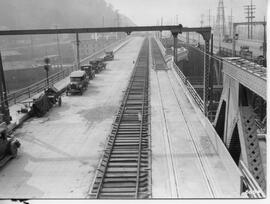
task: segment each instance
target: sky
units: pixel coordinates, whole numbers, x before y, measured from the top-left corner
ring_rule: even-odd
[[[118,9],[120,13],[121,13],[129,17],[135,24],[140,25],[156,25],[159,20],[159,24],[163,16],[163,24],[170,24],[177,21],[176,19],[178,18],[178,22],[187,27],[196,26],[200,26],[201,15],[203,14],[204,23],[205,27],[209,25],[209,8],[210,10],[211,21],[213,21],[213,15],[216,19],[218,3],[218,0],[105,0],[109,3],[113,5],[114,9]],[[225,9],[226,23],[232,9],[233,22],[239,22],[246,21],[244,11],[244,5],[250,4],[250,0],[223,0]],[[263,20],[266,15],[267,6],[268,6],[267,0],[253,0],[253,4],[256,5],[255,20]]]

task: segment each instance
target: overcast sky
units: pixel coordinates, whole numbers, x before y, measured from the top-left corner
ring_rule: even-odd
[[[208,14],[210,9],[211,13],[216,19],[217,12],[218,0],[106,0],[107,2],[112,4],[115,9],[119,9],[119,12],[129,17],[135,24],[140,25],[156,25],[158,19],[160,23],[161,16],[165,25],[168,22],[172,22],[174,18],[177,19],[176,15],[178,15],[178,22],[188,27],[200,25],[201,14],[204,14],[204,25],[208,25]],[[250,4],[250,0],[223,0],[225,8],[226,22],[233,6],[233,17],[234,21],[246,21],[244,11],[244,5]],[[255,20],[263,20],[264,16],[266,16],[267,0],[253,0],[253,4],[256,5]]]

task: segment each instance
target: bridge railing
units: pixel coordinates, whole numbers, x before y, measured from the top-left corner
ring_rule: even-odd
[[[75,69],[75,66],[69,66],[69,67],[52,75],[48,77],[48,82],[47,83],[47,79],[44,79],[35,83],[31,85],[16,91],[7,95],[7,100],[9,104],[10,105],[18,103],[28,98],[30,98],[34,95],[43,91],[43,90],[48,88],[48,83],[49,81],[49,86],[50,86],[67,77],[70,73],[72,71]]]
[[[245,184],[243,185],[241,190],[242,192],[246,192],[248,197],[253,198],[265,198],[266,196],[262,189],[261,189],[259,185],[251,174],[250,172],[243,162],[243,161],[240,160],[239,164],[239,168],[243,175],[241,179],[242,179],[242,184]],[[248,189],[243,189],[246,188]]]
[[[199,107],[202,112],[204,112],[204,103],[203,101],[197,92],[187,78],[181,71],[179,67],[173,62],[173,66],[175,70],[186,86],[188,90]]]

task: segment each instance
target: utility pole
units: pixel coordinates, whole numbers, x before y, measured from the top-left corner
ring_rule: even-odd
[[[266,41],[267,43],[266,34],[266,25],[265,16],[264,18],[264,24],[263,25],[264,29],[264,33],[263,38],[264,38],[263,45],[263,54],[265,62],[264,60],[264,65],[266,68],[266,64],[267,50],[267,46]]]
[[[118,10],[116,10],[116,27],[120,27],[120,18]],[[118,40],[118,34],[116,31],[116,37]]]
[[[161,27],[163,24],[163,17],[161,17]],[[160,31],[160,37],[162,40],[162,31]]]
[[[61,54],[60,45],[58,33],[56,34],[57,46],[58,54],[60,62],[61,70],[62,72],[63,70],[63,63]],[[58,29],[57,25],[56,24],[56,29]]]
[[[229,24],[228,22],[229,26],[229,36],[232,36],[232,28],[233,18],[232,14],[232,10],[231,8],[231,13],[229,17],[228,18]]]
[[[246,12],[245,12],[247,15],[247,17],[246,17],[248,21],[248,39],[252,39],[253,37],[253,19],[256,17],[254,16],[256,8],[254,4],[253,6],[252,0],[251,0],[250,5],[245,5],[244,8]]]
[[[204,19],[204,14],[201,14],[201,20],[200,21],[201,27],[203,27]],[[198,40],[200,44],[200,34],[198,34]]]
[[[33,41],[33,37],[34,36],[30,35],[30,40],[31,52],[31,56],[33,60],[34,58],[34,54]]]
[[[76,33],[76,41],[77,55],[77,69],[80,69],[80,49],[79,48],[80,44],[79,37],[79,33]]]

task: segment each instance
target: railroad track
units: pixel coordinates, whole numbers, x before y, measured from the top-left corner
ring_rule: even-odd
[[[150,154],[149,147],[150,141],[148,117],[148,101],[149,67],[148,69],[149,59],[149,40],[145,39],[141,49],[130,80],[121,105],[113,126],[111,133],[108,138],[108,142],[96,174],[95,180],[91,189],[90,198],[105,199],[115,198],[116,199],[125,199],[148,198],[150,194]]]
[[[166,63],[159,47],[155,39],[153,38],[151,38],[151,42],[152,50],[151,50],[153,58],[153,62],[154,64],[155,70],[163,70],[168,69]]]

